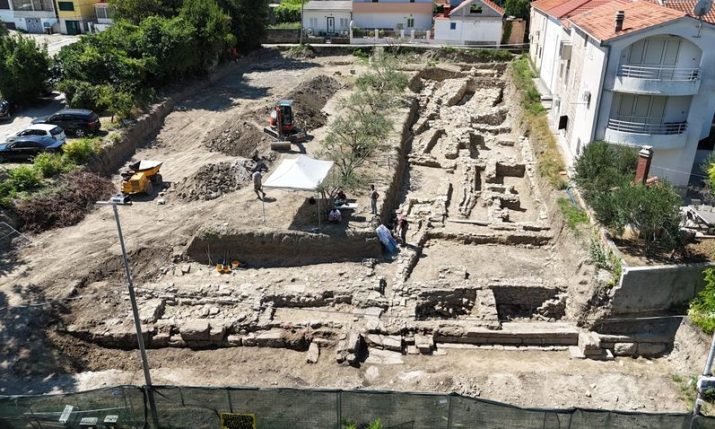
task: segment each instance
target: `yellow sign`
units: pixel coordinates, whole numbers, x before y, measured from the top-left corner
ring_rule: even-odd
[[[254,414],[221,413],[220,412],[221,425],[221,429],[256,429],[256,419]]]

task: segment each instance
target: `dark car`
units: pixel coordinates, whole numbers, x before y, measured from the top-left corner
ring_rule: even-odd
[[[13,118],[12,117],[10,110],[10,103],[5,100],[0,99],[0,121],[9,121]]]
[[[81,109],[63,109],[48,117],[35,119],[32,124],[52,124],[61,127],[65,132],[73,134],[80,137],[90,134],[96,134],[101,128],[99,116],[91,110]]]
[[[55,140],[54,138],[46,136],[22,136],[11,142],[0,144],[0,161],[11,160],[28,160],[32,159],[39,154],[45,152],[56,153],[61,151],[64,142]]]

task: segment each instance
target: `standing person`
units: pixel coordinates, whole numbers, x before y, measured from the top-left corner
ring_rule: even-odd
[[[236,63],[238,58],[237,48],[235,46],[230,49],[230,55],[233,62]]]
[[[405,215],[404,214],[400,214],[398,218],[397,225],[397,231],[399,235],[401,243],[404,245],[407,245],[406,238],[407,229],[408,225],[408,222]]]
[[[371,211],[372,215],[377,215],[377,201],[379,197],[379,193],[375,190],[375,186],[374,185],[370,185],[371,195],[370,193],[371,205]]]
[[[263,190],[262,187],[262,175],[260,170],[256,170],[252,175],[253,182],[254,186],[254,190],[257,195],[259,199],[261,199],[265,198],[266,194]]]

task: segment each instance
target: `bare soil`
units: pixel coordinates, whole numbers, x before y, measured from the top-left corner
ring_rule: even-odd
[[[297,229],[294,218],[315,213],[306,207],[307,194],[270,189],[264,203],[258,200],[237,163],[254,154],[269,157],[267,142],[256,134],[277,99],[294,98],[297,120],[317,137],[304,148],[314,154],[331,116],[340,106],[334,95],[350,85],[351,71],[365,70],[350,57],[290,58],[271,50],[231,65],[236,72],[178,104],[155,139],[137,152],[133,158],[163,160],[162,174],[167,185],[165,194],[138,198],[132,207],[121,207],[120,216],[138,290],[192,289],[208,295],[228,286],[249,296],[262,286],[296,292],[315,284],[336,290],[354,280],[371,284],[388,279],[388,291],[374,301],[392,300],[397,322],[415,304],[392,288],[413,249],[408,247],[397,261],[323,264],[291,269],[246,269],[222,277],[212,268],[182,260],[187,245],[199,230],[260,232]],[[305,352],[284,349],[237,347],[209,350],[161,348],[148,351],[156,382],[169,384],[364,388],[456,392],[528,406],[560,407],[573,406],[657,411],[685,409],[665,361],[623,358],[608,362],[569,359],[566,350],[491,348],[440,346],[434,356],[410,355],[374,350],[360,368],[337,365],[333,348],[324,348],[316,365],[305,364]],[[440,233],[453,238],[429,240],[410,282],[439,281],[446,268],[452,275],[466,264],[474,278],[535,276],[550,286],[566,278],[578,279],[570,262],[577,257],[558,245],[465,245],[467,241],[484,233],[486,226],[446,222],[448,208],[453,218],[465,221],[504,220],[498,227],[519,227],[526,240],[554,232],[534,233],[526,228],[547,228],[545,215],[528,169],[529,164],[508,124],[502,124],[510,105],[494,107],[504,102],[503,88],[471,88],[465,79],[460,82],[432,82],[419,95],[422,113],[441,112],[438,124],[454,135],[443,136],[433,148],[424,147],[422,162],[440,162],[445,168],[418,168],[412,182],[409,169],[400,208],[411,217],[408,243],[420,242],[423,227],[436,223]],[[0,308],[5,309],[0,328],[0,393],[67,391],[123,383],[142,383],[137,352],[106,348],[65,334],[68,324],[105,324],[130,320],[113,214],[105,208],[95,210],[77,225],[38,234],[0,267]],[[471,122],[467,112],[486,106],[493,112],[481,125],[491,137],[481,144],[449,127],[457,117],[467,128]],[[338,305],[317,309],[326,323],[359,324],[361,319]],[[433,94],[452,96],[450,85],[459,85],[466,95],[448,107],[429,102]],[[310,308],[282,308],[269,323],[295,320],[300,310],[313,319]],[[354,194],[359,206],[354,218],[370,218],[367,191]],[[504,64],[472,72],[497,77],[504,71]],[[183,316],[199,317],[208,308],[182,308]],[[450,186],[461,193],[445,205],[443,196],[451,194]],[[27,308],[24,304],[60,300],[51,305]],[[250,310],[252,302],[242,302],[230,311]],[[504,142],[495,135],[512,133]],[[373,300],[368,289],[357,291]],[[223,308],[211,317],[224,318]],[[191,272],[181,274],[187,264]]]

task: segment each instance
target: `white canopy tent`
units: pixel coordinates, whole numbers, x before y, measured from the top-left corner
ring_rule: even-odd
[[[305,155],[299,155],[298,157],[290,159],[284,159],[263,183],[264,187],[296,190],[305,191],[316,191],[319,186],[328,175],[334,164],[333,161],[316,160]],[[318,224],[320,227],[320,204],[318,201]]]
[[[315,191],[327,176],[333,166],[333,161],[316,160],[304,155],[299,155],[298,157],[290,159],[284,159],[271,175],[264,181],[263,186],[267,188],[278,188],[309,191]]]

